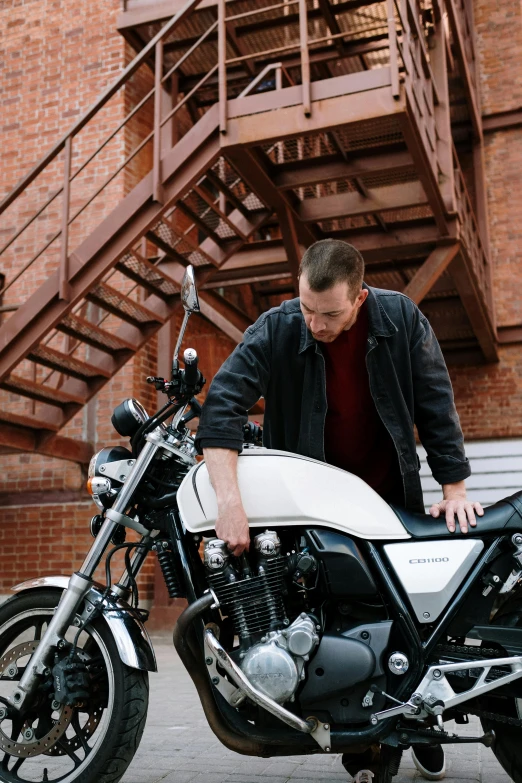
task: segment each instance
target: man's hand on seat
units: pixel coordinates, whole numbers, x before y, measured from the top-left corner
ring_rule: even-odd
[[[242,504],[235,504],[228,506],[220,506],[215,528],[217,536],[226,543],[231,553],[237,557],[241,555],[246,550],[248,551],[250,543],[249,526],[248,520]]]
[[[443,500],[432,505],[429,512],[434,518],[438,518],[443,513],[445,514],[446,522],[449,531],[453,533],[456,529],[455,517],[456,515],[462,534],[468,533],[469,526],[475,527],[477,524],[475,513],[481,516],[485,513],[480,503],[472,501],[467,498],[466,492],[465,481],[443,485]]]

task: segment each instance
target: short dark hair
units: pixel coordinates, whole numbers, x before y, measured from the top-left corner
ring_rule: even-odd
[[[310,288],[316,292],[322,292],[334,286],[340,282],[347,282],[350,293],[354,301],[362,286],[364,274],[364,261],[361,254],[356,248],[344,241],[335,239],[324,239],[316,242],[307,249],[301,261],[299,272],[299,277],[305,275]]]

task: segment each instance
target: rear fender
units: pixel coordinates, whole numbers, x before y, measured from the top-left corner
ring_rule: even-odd
[[[131,668],[140,670],[156,672],[157,668],[155,655],[149,635],[139,615],[131,606],[121,599],[116,600],[103,598],[104,587],[94,582],[85,598],[80,614],[81,620],[86,620],[102,602],[103,606],[101,615],[107,624],[114,638],[122,662]],[[62,576],[48,576],[26,581],[10,589],[16,593],[49,588],[57,588],[64,591],[68,586],[70,577]]]

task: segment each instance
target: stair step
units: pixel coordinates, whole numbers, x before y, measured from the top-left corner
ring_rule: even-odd
[[[73,314],[69,314],[63,318],[61,322],[57,324],[56,329],[80,341],[88,344],[111,355],[124,351],[132,354],[135,350],[135,346],[108,332],[102,329],[83,318]]]
[[[105,283],[100,283],[86,295],[86,299],[90,301],[115,315],[119,318],[130,323],[139,328],[149,324],[164,324],[164,319]]]
[[[216,265],[215,261],[185,235],[176,231],[166,218],[162,218],[152,229],[147,232],[148,238],[171,257],[186,265],[191,264],[195,266]]]
[[[13,414],[0,408],[0,422],[31,430],[36,432],[45,431],[58,432],[60,428],[60,425],[28,415]]]
[[[118,270],[153,294],[168,302],[175,296],[179,294],[180,288],[176,283],[146,259],[135,251],[126,255],[115,264]]]
[[[101,377],[108,379],[111,377],[110,372],[67,355],[46,346],[40,345],[35,348],[29,353],[27,358],[39,364],[54,370],[79,379],[88,382]]]
[[[62,391],[58,388],[52,388],[35,382],[17,375],[11,375],[1,381],[0,387],[8,391],[13,392],[40,402],[46,403],[61,408],[65,405],[72,404],[79,406],[83,406],[86,402],[84,398],[68,394]]]

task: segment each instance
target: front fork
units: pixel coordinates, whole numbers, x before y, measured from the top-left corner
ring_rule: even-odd
[[[10,707],[21,712],[38,684],[38,678],[48,669],[55,648],[73,622],[78,609],[93,583],[92,577],[116,529],[118,522],[106,519],[79,571],[73,574],[49,625],[22,676],[15,691],[8,699]],[[122,488],[112,510],[123,517],[133,494],[161,443],[160,439],[147,440],[136,461],[132,473]]]

